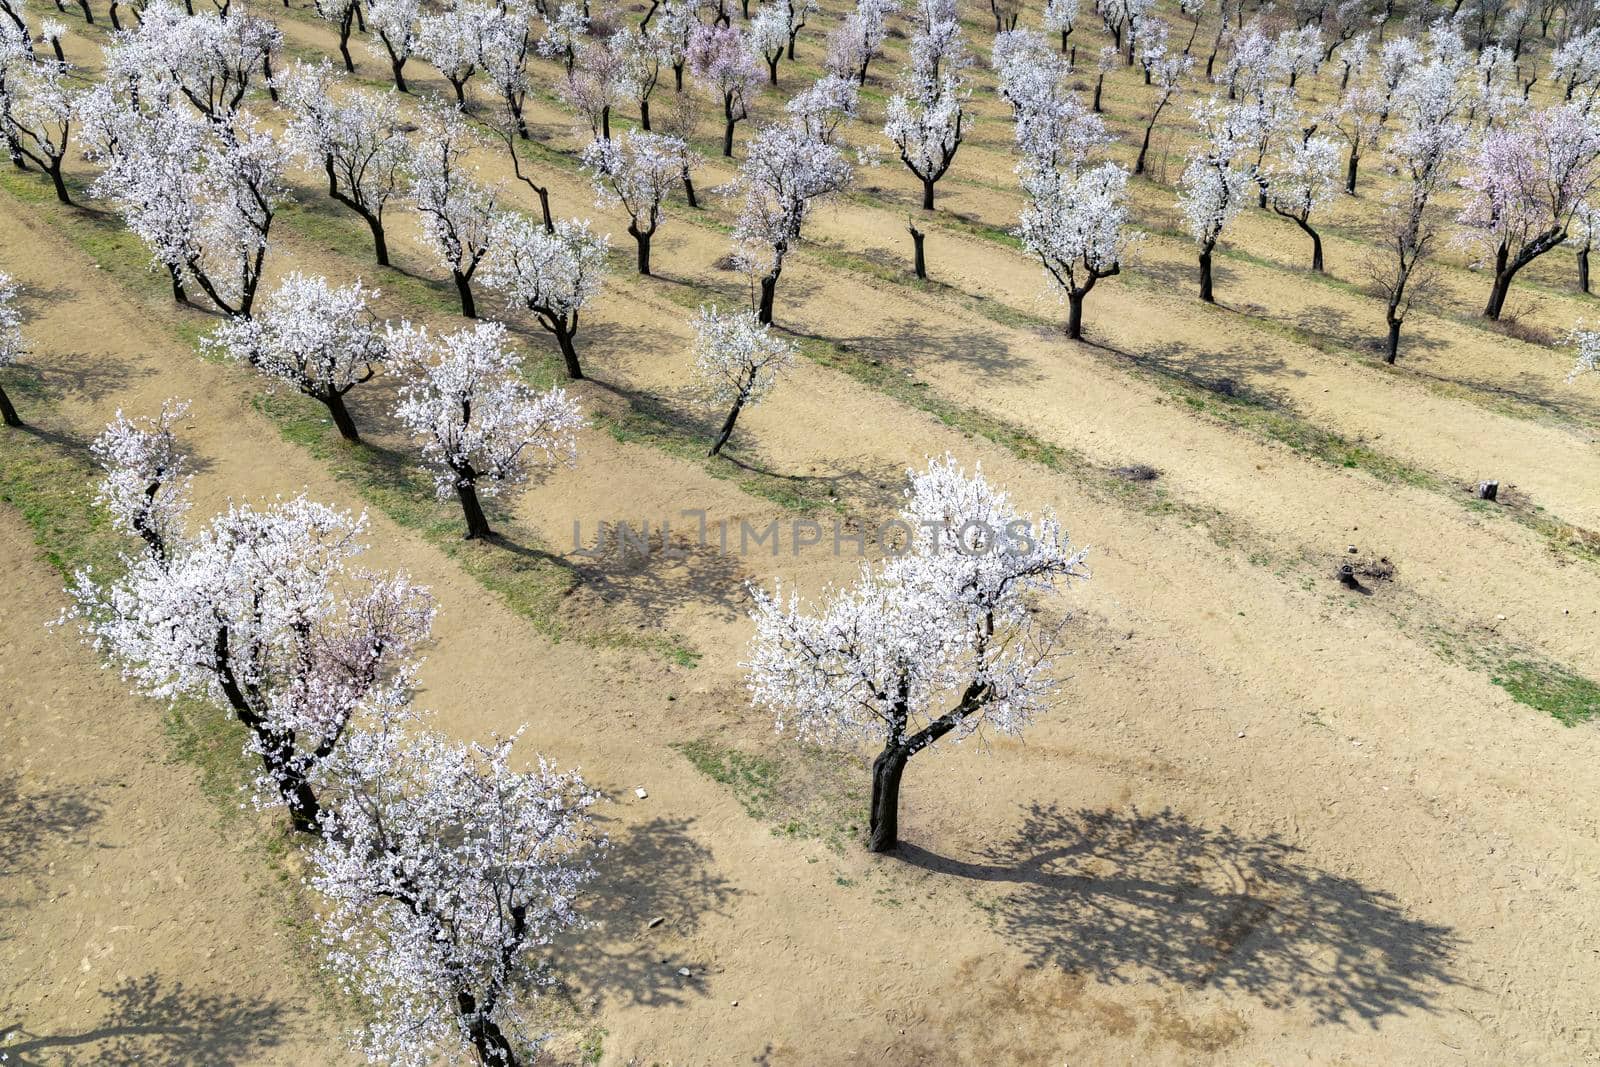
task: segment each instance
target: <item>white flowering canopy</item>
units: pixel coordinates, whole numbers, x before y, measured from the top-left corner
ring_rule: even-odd
[[[537,472],[576,462],[576,434],[584,422],[577,406],[560,387],[538,395],[519,377],[521,359],[508,344],[504,325],[484,322],[435,338],[424,328],[405,323],[388,331],[388,345],[408,375],[394,414],[422,443],[424,457],[441,500],[465,485],[491,497],[523,487]]]
[[[27,352],[27,346],[21,330],[22,314],[17,302],[22,289],[12,276],[0,271],[0,367],[9,366]]]
[[[1025,516],[976,469],[969,475],[948,455],[912,472],[900,518],[910,536],[905,553],[863,566],[854,584],[826,593],[820,606],[803,605],[797,596],[756,590],[756,635],[747,669],[754,704],[774,713],[779,730],[792,730],[803,739],[878,742],[915,752],[952,732],[957,740],[986,729],[1014,735],[1048,707],[1060,683],[1054,671],[1055,631],[1037,614],[1036,598],[1067,582],[1086,578],[1083,550],[1074,550],[1053,515]]]
[[[389,358],[385,334],[367,304],[378,292],[366,289],[359,280],[345,286],[332,287],[324,277],[291,272],[271,294],[253,319],[236,318],[220,327],[204,343],[311,396],[341,395],[356,385],[371,379]]]
[[[107,511],[116,527],[126,534],[143,538],[152,552],[164,555],[169,545],[177,544],[184,535],[184,518],[191,506],[188,461],[177,443],[172,427],[189,409],[188,401],[167,400],[155,418],[128,419],[119,408],[112,423],[91,443],[90,451],[105,472],[97,493],[97,503]]]
[[[794,343],[776,334],[770,326],[758,322],[755,314],[747,309],[724,312],[713,306],[702,306],[690,322],[695,334],[694,347],[696,383],[709,403],[751,405],[759,403],[771,390],[780,374],[792,366],[797,348]]]
[[[372,1061],[418,1067],[498,1041],[536,1044],[531,1008],[540,986],[549,982],[533,953],[580,920],[576,910],[581,888],[593,875],[597,842],[586,811],[597,798],[575,772],[558,772],[542,760],[530,771],[512,766],[513,737],[485,745],[461,743],[432,730],[405,730],[406,718],[396,716],[381,728],[352,735],[326,770],[343,787],[323,816],[329,828],[311,855],[311,882],[333,905],[319,915],[331,969],[346,990],[362,996],[374,1010],[360,1044]]]

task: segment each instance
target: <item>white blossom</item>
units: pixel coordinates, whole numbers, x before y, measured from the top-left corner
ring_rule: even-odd
[[[421,441],[426,469],[432,474],[438,499],[459,496],[468,520],[467,538],[487,537],[491,532],[479,506],[479,496],[512,495],[536,476],[563,463],[571,466],[576,460],[576,433],[583,421],[577,406],[560,387],[538,395],[519,377],[521,359],[508,345],[504,325],[485,322],[435,338],[424,328],[405,323],[388,331],[388,345],[406,374],[395,416]]]
[[[367,302],[378,293],[364,289],[360,281],[334,289],[324,277],[291,272],[267,299],[261,312],[251,319],[237,318],[221,326],[204,343],[241,362],[248,363],[268,377],[283,382],[327,406],[340,433],[351,441],[360,439],[345,406],[344,396],[357,385],[371,380],[388,360],[386,338]]]
[[[551,979],[534,954],[562,931],[581,923],[575,906],[601,843],[589,825],[587,810],[597,797],[575,772],[558,772],[541,759],[532,771],[512,768],[513,737],[484,745],[462,743],[399,719],[353,736],[324,770],[338,794],[324,816],[329,829],[311,855],[311,883],[332,905],[319,913],[328,966],[346,990],[362,997],[372,1010],[360,1044],[371,1061],[415,1067],[474,1053],[480,1063],[513,1063],[514,1050],[538,1044],[531,1008],[538,990]]]
[[[696,387],[706,402],[730,408],[724,424],[709,453],[717,456],[730,437],[742,408],[760,403],[774,386],[779,375],[792,366],[796,351],[794,343],[777,335],[749,309],[723,312],[714,306],[702,306],[693,318]]]
[[[805,740],[882,745],[874,770],[871,847],[878,851],[895,847],[899,775],[907,760],[944,737],[960,740],[987,729],[1014,736],[1048,708],[1057,690],[1055,629],[1043,623],[1036,607],[1040,596],[1073,579],[1086,579],[1082,550],[1074,550],[1053,515],[1025,516],[977,471],[969,475],[949,456],[914,472],[899,519],[909,540],[900,553],[863,567],[852,585],[825,593],[819,606],[803,605],[796,595],[754,590],[756,634],[746,668],[754,705],[773,713],[778,727]]]
[[[178,445],[172,427],[190,409],[187,401],[167,400],[155,418],[129,420],[119,408],[112,423],[91,443],[90,451],[105,472],[97,493],[97,503],[107,511],[116,527],[126,534],[140,537],[155,558],[165,558],[168,546],[180,543],[184,534],[184,519],[191,506],[190,493],[192,478],[187,457]]]

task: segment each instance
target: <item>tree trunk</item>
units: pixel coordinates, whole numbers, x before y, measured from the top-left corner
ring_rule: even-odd
[[[353,443],[360,443],[360,436],[344,401],[342,392],[331,392],[324,396],[318,397],[327,407],[335,425],[344,439]]]
[[[682,175],[682,181],[685,191],[688,204],[692,209],[698,209],[699,205],[696,196],[695,190],[689,170],[686,166]]]
[[[188,304],[189,300],[186,292],[183,287],[181,276],[178,269],[168,266],[170,276],[172,292],[174,301],[181,304]]]
[[[914,248],[914,269],[916,277],[923,280],[927,278],[925,262],[924,245],[925,233],[912,225],[908,225],[908,230],[913,240]]]
[[[348,47],[348,43],[351,31],[351,24],[355,9],[352,5],[345,15],[340,25],[339,42],[339,49],[347,72],[352,73],[356,70]]]
[[[769,84],[774,87],[778,87],[778,76],[777,71],[778,65],[782,52],[766,57],[769,70]]]
[[[735,401],[730,410],[715,442],[708,453],[708,457],[718,456],[730,437],[743,406],[744,400],[742,396]]]
[[[1067,291],[1069,306],[1069,316],[1067,326],[1067,335],[1069,339],[1082,340],[1082,311],[1087,289],[1072,288]]]
[[[935,181],[924,178],[922,179],[923,191],[922,206],[923,210],[931,211],[934,210],[934,197]]]
[[[395,87],[399,92],[405,93],[409,93],[409,89],[403,74],[403,68],[405,63],[405,59],[396,59],[391,56],[392,75]]]
[[[642,129],[647,132],[651,132],[651,125],[649,99],[647,98],[640,101],[640,117]]]
[[[558,320],[551,331],[556,337],[565,365],[569,378],[576,380],[581,380],[585,378],[573,341],[573,332],[562,322]]]
[[[758,323],[769,325],[773,322],[773,308],[776,286],[781,269],[779,268],[761,280],[758,316]]]
[[[377,215],[367,211],[363,216],[369,227],[373,239],[376,263],[379,265],[388,266],[390,262],[385,233],[381,220]]]
[[[726,121],[723,143],[723,149],[722,153],[724,157],[731,158],[733,154],[733,145],[735,124],[737,120],[729,118]]]
[[[487,1014],[478,1012],[475,998],[467,990],[457,993],[457,1009],[461,1017],[467,1024],[466,1028],[480,1064],[484,1067],[519,1067],[519,1062],[509,1042],[493,1020]]]
[[[5,425],[13,427],[20,427],[24,425],[3,388],[0,386],[0,421]]]
[[[457,491],[464,514],[466,525],[465,539],[472,540],[490,537],[492,532],[473,484],[458,478]]]
[[[57,158],[50,161],[52,164],[47,170],[51,178],[58,200],[65,205],[72,206],[73,204],[62,174],[62,159]]]
[[[1200,283],[1200,297],[1203,301],[1214,303],[1212,272],[1212,251],[1207,248],[1199,253]]]
[[[1104,78],[1103,72],[1098,76],[1094,91],[1092,103],[1092,110],[1096,113],[1101,113],[1103,109],[1101,103],[1102,93]]]
[[[1154,124],[1154,120],[1145,128],[1140,150],[1137,156],[1134,172],[1135,176],[1144,174],[1145,164]]]
[[[650,251],[652,234],[647,231],[639,230],[635,224],[629,223],[629,232],[635,237],[637,246],[637,266],[639,274],[646,276],[651,275]]]
[[[1589,273],[1589,261],[1590,245],[1586,242],[1577,253],[1577,260],[1578,280],[1581,291],[1586,294],[1591,293]]]
[[[601,119],[601,138],[608,141],[611,139],[610,124],[610,106],[606,105],[602,108]]]
[[[1298,217],[1291,216],[1297,224],[1311,239],[1313,248],[1312,253],[1312,270],[1320,273],[1324,271],[1323,260],[1323,249],[1319,234],[1304,220]]]
[[[458,291],[463,316],[470,319],[477,319],[475,301],[471,289],[470,279],[460,271],[453,269],[452,274],[454,282]]]
[[[891,851],[898,845],[898,805],[901,780],[908,757],[902,747],[886,747],[874,761],[872,768],[872,787],[868,849],[876,854]]]
[[[88,25],[94,25],[95,21],[88,0],[78,0],[79,6],[83,14]]]
[[[1483,315],[1491,320],[1499,320],[1501,316],[1514,274],[1504,268],[1503,252],[1500,262]]]
[[[1346,192],[1351,195],[1355,195],[1359,161],[1360,157],[1354,146],[1349,155],[1346,174]]]
[[[1385,362],[1390,365],[1394,364],[1397,358],[1401,327],[1401,320],[1393,318],[1391,314],[1388,321],[1388,332],[1386,346]]]
[[[544,227],[547,233],[554,233],[553,218],[549,202],[549,189],[545,186],[533,186],[539,199],[542,213]]]

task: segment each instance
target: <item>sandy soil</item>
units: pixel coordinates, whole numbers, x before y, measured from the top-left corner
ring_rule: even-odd
[[[1494,334],[1470,319],[1486,285],[1455,261],[1445,303],[1407,328],[1417,341],[1396,372],[1380,371],[1360,345],[1382,309],[1350,289],[1306,281],[1298,233],[1281,220],[1248,215],[1229,243],[1279,266],[1227,259],[1218,281],[1228,311],[1198,305],[1186,245],[1152,236],[1134,270],[1091,295],[1088,346],[986,316],[977,301],[1051,317],[1038,274],[1018,253],[945,227],[929,237],[933,290],[838,267],[828,249],[903,258],[911,182],[891,161],[864,180],[874,191],[821,212],[779,290],[781,324],[868,352],[931,391],[1077,451],[1084,468],[1052,472],[810,361],[738,425],[737,460],[804,479],[832,479],[846,507],[876,519],[889,510],[903,466],[951,449],[1035,506],[1053,505],[1093,553],[1094,580],[1072,596],[1074,661],[1063,707],[1022,741],[927,753],[907,776],[903,851],[890,859],[778,833],[669,746],[707,736],[749,751],[781,751],[745,699],[737,665],[749,636],[742,582],[782,577],[811,592],[848,575],[848,559],[692,556],[680,561],[587,560],[571,609],[604,625],[688,634],[702,658],[692,669],[637,652],[548,639],[417,534],[374,514],[371,557],[433,587],[441,609],[422,700],[465,737],[530,723],[529,747],[581,767],[615,798],[604,812],[615,846],[591,910],[597,929],[558,953],[573,986],[559,1050],[600,1034],[604,1063],[992,1063],[1573,1062],[1600,1058],[1592,997],[1596,739],[1515,703],[1455,649],[1524,650],[1600,675],[1600,571],[1555,553],[1538,532],[1429,489],[1330,465],[1194,413],[1160,382],[1164,372],[1236,384],[1448,482],[1498,476],[1569,522],[1600,525],[1594,384],[1563,386],[1566,355]],[[26,927],[6,945],[32,959],[5,991],[26,1040],[93,1031],[115,1008],[101,993],[124,975],[237,994],[246,1012],[283,1005],[298,1028],[239,1062],[321,1062],[338,1056],[338,1008],[317,998],[300,947],[271,925],[263,860],[219,847],[192,774],[151,758],[161,748],[157,711],[125,696],[65,634],[39,629],[61,598],[10,515],[0,563],[10,581],[2,668],[14,679],[42,657],[82,717],[58,721],[37,685],[10,684],[24,797],[72,784],[74,809],[47,856],[29,869]],[[195,401],[185,438],[202,461],[199,508],[294,491],[359,508],[352,486],[280,434],[252,405],[262,386],[243,370],[200,361],[175,330],[204,320],[112,282],[17,201],[0,194],[0,264],[31,289],[32,365],[64,393],[44,430],[81,442],[118,408],[147,412],[173,394]],[[658,279],[616,275],[579,340],[596,381],[574,390],[585,405],[609,412],[644,394],[687,413],[686,284],[738,299],[736,280],[714,268],[726,238],[676,205],[657,242]],[[569,559],[573,521],[676,518],[682,506],[757,524],[793,517],[698,464],[597,431],[584,435],[582,462],[519,501],[515,518]],[[182,899],[141,897],[121,919],[123,891],[76,903],[96,834],[126,843],[156,800],[188,811],[194,838],[115,854],[195,887]],[[1002,226],[1015,214],[1000,106],[979,95],[980,124],[941,193],[941,208]],[[289,222],[275,241],[269,267],[386,278]],[[1398,578],[1357,597],[1327,579],[1348,544],[1397,561]],[[1168,507],[1109,492],[1093,471],[1138,461],[1158,466]],[[628,236],[568,170],[547,169],[557,210],[595,216],[627,252]],[[123,771],[131,745],[95,750],[82,734],[111,713],[146,730],[150,749]],[[1565,325],[1585,306],[1547,263],[1534,272],[1542,320]],[[376,383],[351,405],[375,445],[401,448]],[[79,943],[121,924],[134,939],[83,978]],[[569,115],[530,101],[537,136],[556,149],[576,146]],[[396,212],[393,243],[400,267],[434,277],[409,219]],[[330,48],[327,28],[290,15],[282,23],[294,47]],[[1357,241],[1329,237],[1334,276],[1359,284]],[[1141,90],[1119,70],[1107,98],[1120,120],[1137,115]],[[235,944],[204,964],[194,932],[225,929]],[[385,313],[450,317],[405,303],[397,277]],[[719,161],[697,178],[707,189],[729,174]],[[483,152],[486,175],[510,176],[497,155]],[[108,886],[146,884],[131,866]],[[1271,328],[1287,322],[1329,343]]]

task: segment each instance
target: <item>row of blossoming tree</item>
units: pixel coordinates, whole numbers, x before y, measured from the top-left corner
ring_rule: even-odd
[[[1377,153],[1385,176],[1377,245],[1368,267],[1388,321],[1387,359],[1395,359],[1405,315],[1427,289],[1441,244],[1467,245],[1493,275],[1484,315],[1499,318],[1516,276],[1538,258],[1570,241],[1587,287],[1589,201],[1600,176],[1600,130],[1591,109],[1600,87],[1600,33],[1580,10],[1563,15],[1547,62],[1537,57],[1551,20],[1479,1],[1427,24],[1423,12],[1391,37],[1392,6],[1371,14],[1359,2],[1299,4],[1293,21],[1235,0],[1184,0],[1175,27],[1147,0],[1100,0],[1095,9],[1109,43],[1098,53],[1094,104],[1086,108],[1073,88],[1081,26],[1076,0],[1052,0],[1041,13],[1042,30],[1021,29],[997,7],[992,63],[997,89],[1012,109],[1024,206],[1016,232],[1069,304],[1068,334],[1081,337],[1084,298],[1098,279],[1120,272],[1135,243],[1127,168],[1098,159],[1112,140],[1099,116],[1104,75],[1118,64],[1139,68],[1150,91],[1131,176],[1144,174],[1155,128],[1182,95],[1194,93],[1177,205],[1196,246],[1200,297],[1214,302],[1212,259],[1234,221],[1253,200],[1305,232],[1313,270],[1323,270],[1322,216],[1335,196],[1356,193],[1362,160]],[[405,137],[394,97],[337,85],[327,66],[273,73],[282,37],[271,23],[239,9],[193,17],[164,2],[140,8],[138,27],[115,35],[101,85],[79,89],[70,66],[35,49],[18,0],[8,0],[0,36],[0,127],[13,163],[46,171],[62,199],[71,199],[62,169],[74,125],[86,154],[104,167],[90,193],[119,207],[184,295],[189,285],[226,312],[249,315],[274,213],[286,194],[281,168],[292,157],[326,172],[329,194],[367,222],[380,265],[388,261],[384,208],[402,200],[418,213],[468,317],[478,314],[473,282],[496,259],[581,266],[549,277],[487,274],[553,333],[574,378],[582,373],[573,342],[580,308],[594,295],[605,246],[588,232],[562,233],[561,249],[525,249],[533,228],[508,221],[502,191],[481,181],[466,158],[477,140],[467,121],[428,107],[419,139]],[[346,68],[351,33],[365,27],[372,52],[389,63],[397,90],[412,57],[432,63],[466,105],[468,83],[483,75],[487,126],[504,139],[518,178],[539,194],[546,234],[557,233],[547,186],[524,172],[514,142],[526,136],[533,55],[561,61],[556,92],[594,136],[581,158],[601,204],[623,208],[642,275],[651,273],[651,246],[675,186],[695,205],[691,138],[701,114],[684,73],[723,111],[723,154],[733,155],[734,135],[818,11],[811,1],[771,0],[739,23],[722,2],[675,0],[653,5],[636,27],[582,5],[459,5],[435,15],[414,2],[330,3],[316,11],[337,25]],[[863,0],[828,33],[824,77],[789,99],[787,121],[767,122],[751,139],[738,179],[723,191],[744,200],[734,237],[737,262],[750,273],[757,317],[770,323],[777,280],[811,207],[852,180],[837,131],[859,115],[859,91],[900,7],[888,0]],[[881,132],[922,187],[927,211],[970,126],[971,57],[953,0],[920,0],[907,10],[907,58],[894,77]],[[279,146],[242,108],[257,82],[290,109],[289,133]],[[675,86],[667,120],[652,131],[650,101],[670,68]],[[629,106],[639,125],[613,136],[612,113]],[[1540,105],[1531,94],[1542,73],[1561,99]],[[1217,29],[1201,64],[1199,30],[1209,17]],[[1305,88],[1317,77],[1338,86],[1325,101]],[[920,274],[924,233],[912,224]],[[177,113],[181,99],[205,122]],[[59,46],[60,25],[43,34]]]

